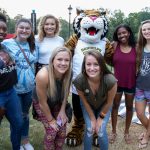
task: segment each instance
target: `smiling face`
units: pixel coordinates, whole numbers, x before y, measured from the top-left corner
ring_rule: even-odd
[[[102,19],[102,18],[94,16],[89,16],[91,17],[84,17],[81,22],[81,39],[86,40],[92,41],[96,41],[99,40],[103,32],[104,28],[104,23]]]
[[[143,36],[146,40],[150,40],[150,22],[148,22],[142,25],[142,32]]]
[[[17,25],[16,30],[17,39],[20,41],[28,41],[26,40],[30,37],[32,30],[32,29],[31,25],[27,22],[21,22]]]
[[[93,10],[79,10],[79,12],[75,18],[73,22],[73,28],[75,33],[77,34],[78,38],[80,38],[84,41],[88,43],[96,43],[103,38],[104,38],[108,30],[108,21],[105,15],[102,14],[100,10],[96,10],[92,9]]]
[[[94,56],[90,55],[88,55],[87,57],[86,55],[85,64],[85,68],[87,76],[90,78],[96,79],[100,77],[100,67],[98,63],[98,62]]]
[[[128,43],[129,38],[130,34],[127,30],[126,28],[122,27],[120,27],[117,32],[118,39],[120,43],[124,44]]]
[[[54,57],[53,64],[55,74],[57,78],[62,78],[63,75],[68,71],[70,64],[70,57],[69,53],[65,51],[62,51],[60,52]]]
[[[56,23],[55,19],[51,18],[47,18],[49,19],[46,19],[44,26],[44,31],[46,35],[46,37],[53,37],[55,35],[56,29],[57,25],[56,27]]]

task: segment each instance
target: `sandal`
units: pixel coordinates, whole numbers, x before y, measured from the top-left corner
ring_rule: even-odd
[[[142,140],[145,134],[143,131],[143,134],[142,132],[138,138],[138,140]]]
[[[148,142],[141,143],[143,142],[141,140],[139,143],[139,147],[138,145],[139,149],[147,148],[146,147],[148,146]]]
[[[131,136],[129,134],[125,134],[124,137],[126,144],[131,144],[132,143]]]
[[[116,133],[111,133],[109,136],[109,143],[113,144],[115,142],[117,135]]]

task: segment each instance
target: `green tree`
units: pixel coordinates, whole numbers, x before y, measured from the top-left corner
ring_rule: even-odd
[[[69,23],[65,20],[61,18],[59,18],[61,26],[60,35],[61,36],[63,37],[65,41],[68,40],[69,36]],[[70,25],[71,27],[71,31],[70,35],[73,33],[72,24]]]
[[[124,13],[120,10],[115,10],[113,13],[112,11],[109,19],[109,26],[108,30],[107,37],[110,41],[112,40],[112,36],[115,29],[118,25],[124,22],[125,17]]]

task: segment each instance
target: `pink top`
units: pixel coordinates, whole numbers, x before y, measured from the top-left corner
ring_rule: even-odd
[[[132,48],[130,52],[129,53],[125,53],[121,51],[120,46],[121,45],[117,45],[113,58],[114,70],[114,74],[115,76],[118,80],[118,86],[121,87],[127,88],[131,88],[135,87],[136,79],[136,52],[135,48]]]

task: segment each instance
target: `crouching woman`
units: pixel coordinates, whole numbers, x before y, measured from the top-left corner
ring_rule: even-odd
[[[107,67],[104,60],[102,56],[99,51],[93,50],[89,50],[89,51],[85,53],[85,55],[82,66],[82,71],[73,82],[76,88],[81,100],[81,106],[86,126],[84,137],[84,150],[91,150],[92,148],[93,135],[95,132],[98,136],[98,143],[100,147],[101,150],[108,150],[108,138],[106,128],[107,124],[109,120],[110,112],[115,94],[116,94],[117,86],[117,81],[116,79],[107,68]]]
[[[44,67],[37,73],[36,80],[36,93],[34,90],[33,95],[33,97],[35,97],[37,92],[38,101],[34,100],[33,99],[33,104],[38,115],[38,119],[42,122],[45,128],[44,149],[47,150],[61,150],[66,136],[66,124],[68,119],[66,115],[65,110],[67,99],[69,94],[71,77],[71,59],[72,57],[70,51],[65,47],[57,47],[53,52],[50,58],[49,65]]]

